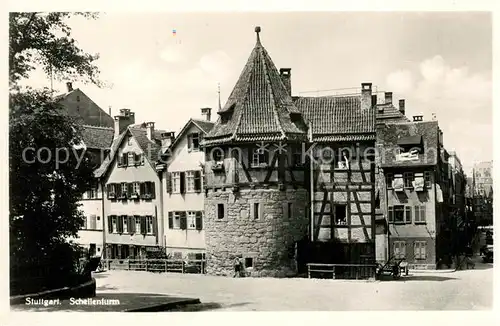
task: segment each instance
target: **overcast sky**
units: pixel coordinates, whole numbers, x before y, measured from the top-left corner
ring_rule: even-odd
[[[359,87],[362,82],[372,82],[379,91],[394,91],[394,101],[405,97],[407,116],[422,115],[429,121],[435,112],[443,133],[446,149],[457,151],[467,171],[475,161],[493,160],[492,135],[492,47],[491,16],[487,13],[345,13],[281,13],[275,14],[253,13],[222,14],[144,13],[106,13],[94,22],[75,17],[70,22],[74,36],[85,51],[100,53],[101,57],[97,63],[101,70],[101,78],[110,84],[111,88],[99,89],[90,85],[74,84],[75,88],[79,87],[106,111],[110,105],[114,116],[122,107],[136,112],[136,122],[155,121],[157,128],[178,132],[190,117],[201,118],[200,108],[208,106],[217,109],[217,83],[221,84],[222,106],[231,91],[256,41],[254,26],[261,25],[261,40],[278,69],[284,67],[292,68],[292,91],[294,95],[309,95],[300,92],[353,87]],[[50,82],[39,72],[35,72],[27,83],[34,86],[50,86]],[[54,82],[54,88],[64,92],[65,82]]]

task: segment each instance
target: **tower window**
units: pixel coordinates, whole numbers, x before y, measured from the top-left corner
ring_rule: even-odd
[[[252,268],[253,266],[253,258],[249,257],[246,257],[245,260],[245,268]]]
[[[334,206],[335,220],[335,224],[338,225],[347,225],[347,220],[346,205],[336,205]]]
[[[225,205],[223,203],[219,203],[218,205],[217,203],[217,218],[220,219],[224,219],[225,217]]]

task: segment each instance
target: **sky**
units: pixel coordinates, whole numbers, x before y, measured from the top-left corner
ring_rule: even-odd
[[[130,108],[136,115],[136,122],[154,121],[156,128],[179,132],[189,118],[202,118],[200,108],[213,107],[213,121],[218,107],[218,83],[220,83],[222,105],[224,105],[256,42],[255,26],[261,26],[260,39],[278,68],[291,68],[292,94],[305,96],[333,94],[328,92],[306,93],[312,91],[357,87],[363,82],[372,82],[378,92],[392,91],[395,103],[403,97],[406,101],[406,116],[423,115],[425,120],[431,120],[434,112],[444,135],[444,143],[447,151],[456,151],[467,173],[475,162],[493,160],[492,71],[492,14],[479,12],[368,12],[210,13],[102,13],[99,19],[94,21],[78,17],[69,21],[74,37],[86,52],[101,54],[97,63],[101,71],[101,79],[109,85],[105,88],[75,83],[72,87],[81,89],[102,108],[107,111],[110,106],[114,116],[123,108]],[[31,86],[50,87],[50,82],[41,71],[34,71],[25,83]],[[65,81],[54,81],[54,89],[65,93]]]

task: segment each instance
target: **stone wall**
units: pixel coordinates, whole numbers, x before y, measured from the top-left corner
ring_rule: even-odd
[[[295,273],[294,245],[296,241],[300,240],[307,236],[309,220],[307,211],[308,193],[305,189],[293,189],[282,191],[275,189],[245,189],[235,193],[230,190],[224,191],[208,191],[205,203],[205,223],[207,258],[207,274],[216,275],[233,275],[234,271],[233,263],[236,255],[241,255],[245,264],[246,258],[253,260],[253,267],[246,270],[253,276],[265,276],[282,277]],[[254,203],[259,203],[262,207],[262,216],[256,220],[252,215],[253,211],[251,207]],[[219,219],[217,215],[217,204],[225,204],[225,218]],[[286,213],[291,202],[291,216]]]

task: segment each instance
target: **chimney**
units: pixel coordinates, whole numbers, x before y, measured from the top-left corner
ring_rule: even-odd
[[[67,89],[67,91],[70,92],[73,90],[72,82],[68,82],[66,83]]]
[[[361,108],[362,110],[371,109],[373,104],[372,103],[372,83],[362,83],[361,86],[362,90],[361,91],[362,95],[361,96]]]
[[[405,114],[405,99],[400,99],[399,102],[399,110],[404,116]]]
[[[416,122],[423,121],[423,116],[421,115],[417,116],[413,116],[413,121]]]
[[[146,122],[146,126],[147,136],[149,140],[154,141],[153,137],[154,135],[154,122]]]
[[[287,90],[289,95],[291,96],[291,68],[280,68],[280,76],[282,81],[285,86],[286,90]]]
[[[120,111],[120,115],[115,116],[114,118],[115,122],[114,126],[115,134],[115,138],[119,136],[128,126],[135,124],[135,116],[134,112],[131,112],[130,109],[121,109]]]
[[[111,117],[112,113],[112,109],[110,105],[109,107],[109,114]]]
[[[166,132],[161,134],[161,144],[162,152],[163,152],[174,142],[175,138],[175,133],[173,132]]]
[[[211,121],[211,108],[201,108],[201,113],[204,117],[205,115],[205,120],[207,121]]]
[[[391,92],[385,92],[385,104],[392,104],[392,99],[393,93]]]

